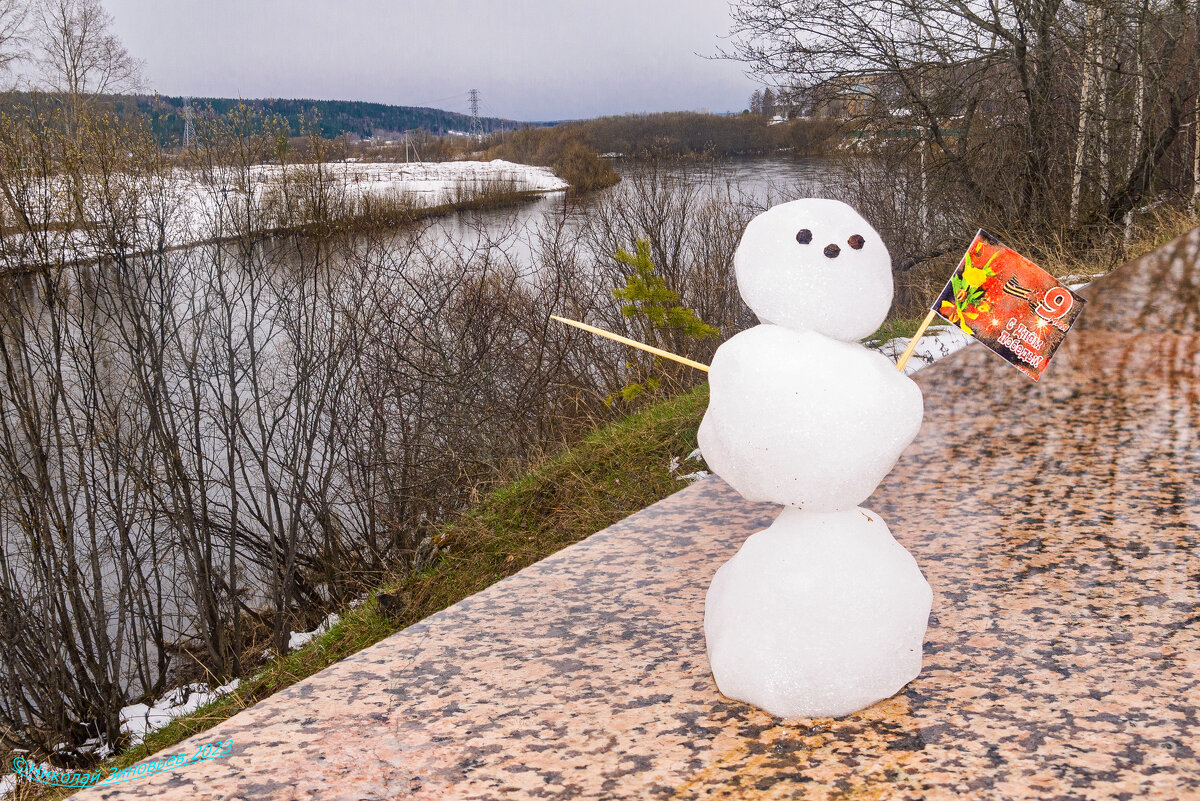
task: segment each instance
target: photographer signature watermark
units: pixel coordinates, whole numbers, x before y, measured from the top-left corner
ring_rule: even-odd
[[[104,776],[108,769],[100,768],[91,772],[66,771],[32,763],[19,755],[12,760],[13,771],[18,775],[41,784],[75,788],[110,785],[150,776],[196,762],[227,756],[232,749],[232,739],[220,742],[208,743],[196,747],[192,754],[183,751],[168,757],[157,757],[132,766],[121,769]]]

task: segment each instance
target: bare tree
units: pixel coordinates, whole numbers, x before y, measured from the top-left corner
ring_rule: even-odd
[[[82,110],[97,95],[135,90],[140,87],[143,63],[131,56],[111,29],[113,18],[102,6],[100,0],[37,0],[33,15],[33,56],[48,89],[60,93],[66,98],[72,121],[77,120]]]
[[[0,72],[8,74],[14,63],[25,57],[25,47],[27,43],[25,24],[29,12],[25,0],[0,0]]]
[[[1089,6],[1086,11],[1084,30],[1084,62],[1080,70],[1082,77],[1079,104],[1079,122],[1073,174],[1070,213],[1071,224],[1076,225],[1078,220],[1083,174],[1087,143],[1092,134],[1093,113],[1092,88],[1096,71],[1095,67],[1101,45],[1097,33],[1098,24],[1095,19],[1096,10]]]
[[[733,6],[734,47],[726,56],[748,62],[760,76],[783,85],[804,86],[891,160],[928,158],[922,178],[939,207],[929,211],[934,237],[915,243],[915,250],[897,253],[900,263],[916,263],[945,247],[936,237],[938,219],[967,215],[985,224],[1041,232],[1120,225],[1154,188],[1181,133],[1184,109],[1196,100],[1200,62],[1191,3],[1180,0],[1142,4],[1133,0],[1000,0],[878,0],[865,4],[851,0],[743,0]],[[1115,152],[1104,144],[1111,137],[1138,145]],[[892,191],[912,192],[914,183],[894,181]],[[1089,141],[1101,142],[1099,165]],[[928,143],[928,152],[912,146],[919,140]]]

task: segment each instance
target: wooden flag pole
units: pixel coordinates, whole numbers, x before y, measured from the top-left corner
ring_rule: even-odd
[[[897,369],[902,373],[906,365],[915,350],[917,343],[936,316],[935,310],[931,309],[924,319],[897,363]]]
[[[709,366],[686,358],[604,330],[580,322],[557,316],[551,315],[551,319],[576,327],[594,334],[603,337],[652,353],[658,356],[678,362],[702,371],[709,372]]]

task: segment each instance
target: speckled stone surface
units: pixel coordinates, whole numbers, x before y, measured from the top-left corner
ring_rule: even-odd
[[[775,507],[748,504],[716,478],[707,479],[238,715],[192,742],[233,739],[232,755],[115,787],[87,791],[79,798],[466,799],[505,798],[1171,799],[1200,798],[1200,487],[1200,330],[1200,232],[1139,263],[1127,265],[1090,289],[1093,300],[1040,383],[1033,383],[976,345],[918,374],[927,402],[923,431],[866,505],[884,516],[898,540],[914,554],[935,592],[921,676],[893,698],[844,719],[785,721],[719,695],[707,667],[702,630],[704,592],[713,574],[749,534],[771,522]]]

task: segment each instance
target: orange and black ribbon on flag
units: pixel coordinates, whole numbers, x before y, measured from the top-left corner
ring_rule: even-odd
[[[1033,380],[1038,380],[1082,309],[1085,300],[1055,278],[981,228],[936,302],[933,311],[983,344]]]

